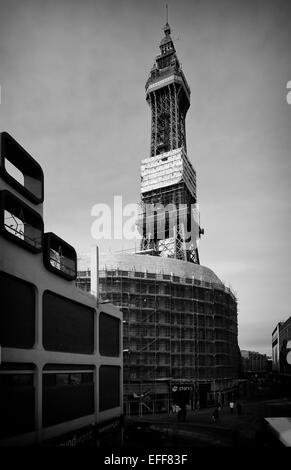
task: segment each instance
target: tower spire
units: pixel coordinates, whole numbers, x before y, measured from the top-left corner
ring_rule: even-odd
[[[164,32],[166,36],[170,36],[171,32],[171,30],[168,20],[168,4],[166,4],[166,23],[163,28]]]

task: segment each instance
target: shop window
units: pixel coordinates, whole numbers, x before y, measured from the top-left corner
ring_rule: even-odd
[[[54,372],[53,364],[45,367],[43,375],[43,426],[46,427],[75,419],[92,414],[95,412],[94,403],[94,372],[82,371],[82,365],[79,366],[80,371],[76,372],[68,370],[69,366],[63,365],[64,372],[60,372],[60,364]]]
[[[99,350],[101,355],[106,356],[114,357],[118,357],[120,353],[120,321],[119,319],[105,313],[101,312],[99,316]]]
[[[35,287],[31,284],[16,277],[0,272],[1,296],[0,327],[0,343],[2,347],[30,349],[33,347],[35,340]]]
[[[86,354],[92,354],[94,351],[94,310],[86,305],[79,303],[53,293],[49,291],[45,291],[43,295],[43,340],[44,348],[50,351],[55,351]]]
[[[120,406],[120,367],[116,366],[101,366],[99,370],[99,410],[102,411]]]
[[[34,431],[35,425],[35,400],[34,377],[34,370],[32,365],[26,364],[1,364],[0,370],[0,439],[4,439]]]

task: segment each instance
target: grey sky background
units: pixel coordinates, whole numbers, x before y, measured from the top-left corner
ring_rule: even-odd
[[[289,0],[206,0],[200,1],[168,0],[170,25],[179,58],[191,89],[191,105],[187,118],[188,155],[197,172],[201,222],[206,232],[200,243],[200,263],[211,268],[237,292],[239,304],[239,343],[241,348],[270,353],[272,331],[277,322],[291,316],[291,245],[290,160],[291,138],[291,106],[286,103],[286,84],[291,78],[291,4]],[[150,111],[145,101],[144,85],[157,53],[165,17],[165,1],[41,0],[0,1],[0,83],[3,91],[0,109],[0,129],[10,132],[42,166],[45,174],[45,230],[54,232],[74,245],[79,252],[88,252],[94,241],[91,236],[91,207],[97,203],[113,204],[113,194],[121,194],[125,203],[138,201],[140,188],[139,168],[141,159],[149,157]],[[99,243],[101,250],[129,248],[133,242],[120,241]]]

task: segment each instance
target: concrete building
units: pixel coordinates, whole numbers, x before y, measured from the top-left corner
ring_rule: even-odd
[[[263,372],[267,372],[268,370],[268,358],[266,354],[262,354],[258,352],[245,350],[241,350],[241,354],[243,371],[244,373],[249,372],[256,373]]]
[[[239,364],[239,352],[237,342],[237,303],[234,295],[209,268],[196,264],[168,258],[163,258],[137,254],[114,254],[100,256],[99,287],[100,299],[109,301],[118,306],[123,312],[124,382],[125,411],[129,414],[151,411],[168,411],[171,400],[171,390],[177,383],[190,385],[189,402],[193,407],[199,401],[200,407],[219,399],[226,403],[237,390],[237,380]],[[90,276],[85,268],[78,278],[78,284],[90,291]],[[146,403],[141,396],[146,393]]]
[[[280,343],[279,345],[280,339],[280,326],[284,323],[279,322],[275,328],[272,333],[272,370],[278,372],[279,372],[280,368],[279,356],[280,350]]]
[[[148,407],[159,410],[168,408],[169,394],[173,383],[191,383],[193,387],[193,403],[199,400],[201,406],[216,399],[215,394],[224,394],[226,400],[235,387],[238,368],[237,323],[237,305],[235,297],[229,289],[225,287],[211,270],[200,265],[173,259],[136,255],[112,255],[102,257],[102,266],[99,276],[101,298],[108,300],[122,309],[124,322],[124,375],[126,387],[125,394],[128,412],[135,406],[132,393],[142,393],[146,390],[151,390],[151,395],[155,395]]]
[[[275,328],[272,333],[272,371],[286,374],[291,374],[291,359],[288,364],[287,358],[288,352],[290,355],[291,347],[291,316],[284,322],[279,322]]]
[[[183,402],[193,407],[198,403],[202,406],[220,400],[233,398],[236,391],[239,365],[239,351],[237,339],[237,301],[235,296],[210,269],[200,265],[198,240],[204,231],[200,228],[196,186],[196,173],[187,155],[185,118],[190,105],[190,89],[180,65],[167,23],[164,28],[164,36],[160,44],[160,50],[146,84],[146,98],[151,110],[151,133],[150,156],[141,162],[141,204],[137,224],[141,237],[140,251],[133,254],[117,254],[100,256],[99,290],[101,299],[108,300],[122,309],[124,325],[124,386],[125,410],[128,414],[169,410],[170,402]],[[78,285],[88,290],[97,286],[90,286],[88,266],[79,271]]]
[[[7,133],[0,133],[0,275],[1,297],[0,335],[0,446],[33,446],[37,445],[52,446],[101,445],[106,440],[115,439],[121,436],[122,416],[122,322],[120,310],[115,306],[108,304],[98,306],[95,297],[77,288],[75,282],[77,272],[76,253],[73,247],[53,233],[44,233],[43,210],[43,191],[44,175],[38,163]],[[22,172],[23,181],[13,176]]]

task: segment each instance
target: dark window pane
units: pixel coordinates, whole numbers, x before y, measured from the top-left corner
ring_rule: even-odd
[[[1,379],[0,394],[0,438],[6,438],[22,434],[33,431],[35,426],[35,391],[32,385],[33,381],[33,375],[31,374],[24,375],[16,374],[0,374]],[[23,386],[15,386],[19,384]]]
[[[100,354],[106,356],[115,357],[119,356],[120,352],[120,320],[110,315],[101,312],[99,318],[99,342]]]
[[[82,382],[85,383],[93,383],[93,373],[83,373],[82,376]]]
[[[47,387],[51,386],[55,386],[56,384],[56,374],[51,373],[49,374],[44,374],[43,377],[43,386]]]
[[[33,347],[35,339],[35,291],[33,285],[17,278],[0,272],[0,283],[1,287],[0,300],[1,309],[0,318],[0,343],[2,347],[9,347],[29,349]]]
[[[73,385],[80,385],[82,382],[82,374],[80,373],[72,373],[74,374],[70,374],[70,383]]]
[[[0,386],[7,386],[11,384],[11,375],[9,374],[0,374]]]
[[[12,382],[12,386],[16,387],[27,386],[32,386],[33,384],[33,376],[29,374],[13,374],[11,377]]]
[[[56,385],[68,385],[69,383],[69,374],[67,373],[63,373],[65,374],[56,374]]]
[[[75,353],[92,354],[94,350],[94,309],[47,291],[43,294],[43,341],[45,349],[52,351],[68,352]]]
[[[65,384],[61,386],[51,387],[45,385],[45,379],[43,382],[43,426],[46,427],[79,418],[94,413],[94,383],[79,384]],[[65,376],[69,374],[56,374],[59,375]]]
[[[102,411],[119,406],[120,404],[120,368],[116,366],[101,366],[99,370],[99,407],[100,411]]]

